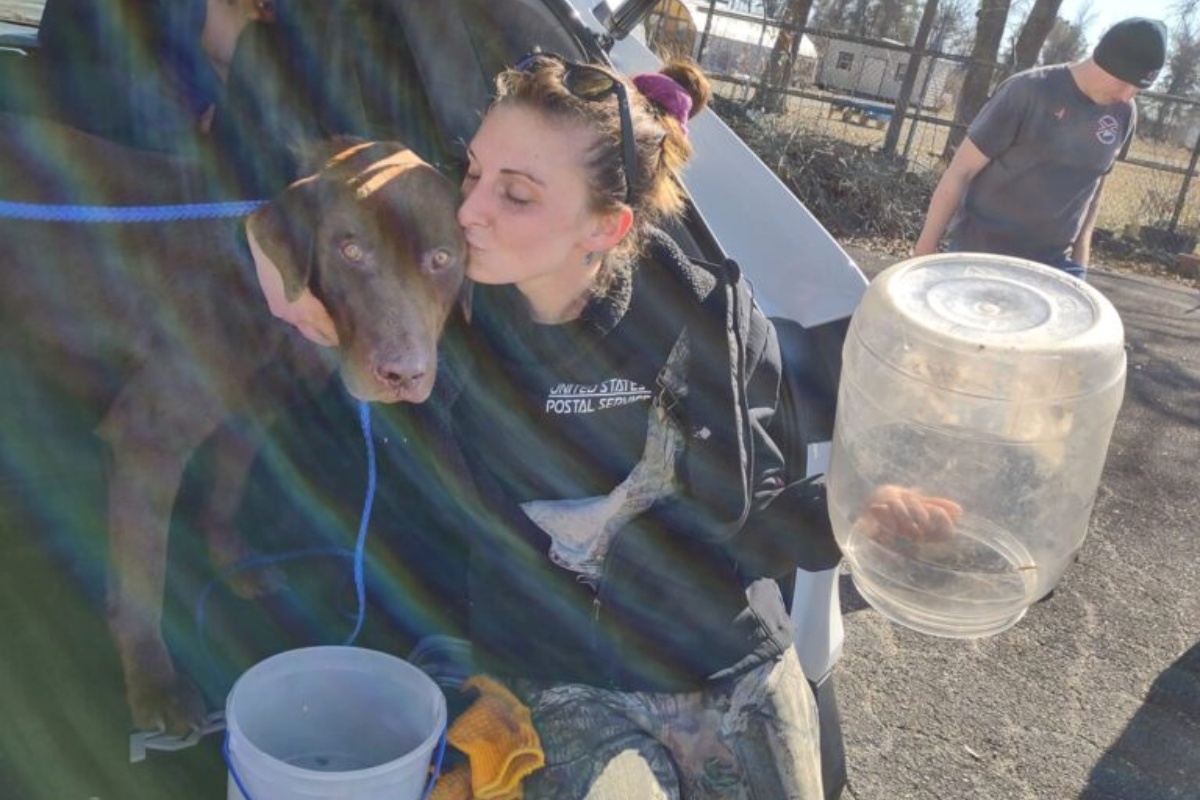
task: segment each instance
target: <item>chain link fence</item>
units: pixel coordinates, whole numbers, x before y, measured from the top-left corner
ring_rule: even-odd
[[[660,54],[691,54],[709,74],[717,95],[759,123],[796,136],[827,137],[870,149],[892,163],[899,161],[907,171],[936,177],[953,151],[946,145],[952,131],[965,129],[966,124],[954,121],[964,76],[971,59],[965,54],[943,51],[936,40],[920,51],[902,43],[787,25],[766,17],[730,12],[713,3],[665,0],[646,21],[646,42]],[[1200,100],[1142,91],[1138,98],[1139,120],[1135,135],[1106,180],[1097,223],[1098,235],[1134,239],[1151,248],[1179,252],[1193,251],[1200,228],[1200,187],[1196,187],[1200,154]],[[1007,65],[990,63],[992,87],[1012,72]],[[913,59],[917,60],[915,78],[905,100],[905,76]],[[778,43],[784,56],[774,55]]]

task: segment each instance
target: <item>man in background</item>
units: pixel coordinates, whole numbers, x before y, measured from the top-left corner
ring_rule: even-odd
[[[1090,257],[1090,243],[1103,182],[1136,125],[1135,94],[1153,84],[1165,61],[1167,30],[1162,21],[1132,17],[1115,24],[1103,36],[1090,57],[1079,62],[1038,67],[1014,75],[1003,81],[976,117],[934,191],[914,255],[936,253],[942,236],[948,232],[950,250],[994,253],[1021,257],[1056,267],[1078,277],[1084,277]]]

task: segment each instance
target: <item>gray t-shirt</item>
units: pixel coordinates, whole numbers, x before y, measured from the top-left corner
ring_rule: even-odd
[[[1126,140],[1132,133],[1136,118],[1133,101],[1104,105],[1096,104],[1079,89],[1066,64],[1023,71],[1005,80],[970,125],[967,136],[991,161],[972,181],[949,229],[953,250],[1007,254],[1042,261],[1054,261],[1068,253],[1081,227],[1085,213],[1102,177],[1109,171]]]

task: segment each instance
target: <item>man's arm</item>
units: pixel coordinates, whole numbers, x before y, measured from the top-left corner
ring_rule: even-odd
[[[914,255],[920,256],[936,253],[940,241],[962,200],[971,181],[991,160],[973,143],[969,136],[964,138],[933,192],[922,231],[914,247]]]
[[[1097,216],[1101,193],[1104,186],[1105,178],[1101,178],[1091,199],[1080,230],[1075,239],[1072,249],[1072,261],[1086,269],[1089,265],[1090,259],[1090,249],[1093,232]]]

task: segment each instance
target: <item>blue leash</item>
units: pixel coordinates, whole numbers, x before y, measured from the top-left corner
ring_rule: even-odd
[[[365,545],[377,484],[376,456],[371,429],[370,406],[364,401],[358,401],[360,427],[366,448],[367,460],[367,486],[355,546],[352,552],[339,547],[315,547],[289,553],[253,556],[233,564],[207,583],[196,600],[195,616],[196,626],[201,638],[201,646],[212,667],[216,666],[204,645],[205,609],[211,590],[233,575],[243,571],[277,563],[318,556],[352,556],[357,605],[355,625],[343,645],[350,646],[356,640],[364,624],[366,603],[365,574]]]
[[[365,593],[364,558],[365,542],[375,494],[377,474],[375,452],[371,430],[370,408],[367,402],[359,401],[359,419],[367,454],[368,476],[366,493],[360,519],[360,524],[356,540],[353,566],[358,610],[355,627],[344,644],[351,645],[359,634],[364,623],[366,598]]]
[[[174,221],[188,219],[208,219],[245,216],[260,206],[266,201],[258,200],[155,206],[106,206],[41,204],[0,200],[0,218],[5,218],[30,221],[94,223],[140,223]]]
[[[371,430],[370,407],[365,401],[358,401],[360,426],[366,447],[368,472],[367,488],[353,555],[353,566],[358,608],[355,625],[344,645],[352,645],[361,631],[365,617],[365,544],[377,483],[376,455]],[[203,649],[204,604],[212,587],[238,571],[273,563],[318,555],[346,555],[344,548],[321,547],[279,555],[254,557],[235,564],[206,585],[197,601],[196,619]],[[222,740],[222,755],[232,778],[245,800],[253,800],[233,763],[229,749],[229,734],[227,729]],[[440,773],[446,745],[446,728],[440,732],[438,746],[431,773],[422,800],[429,796]]]

